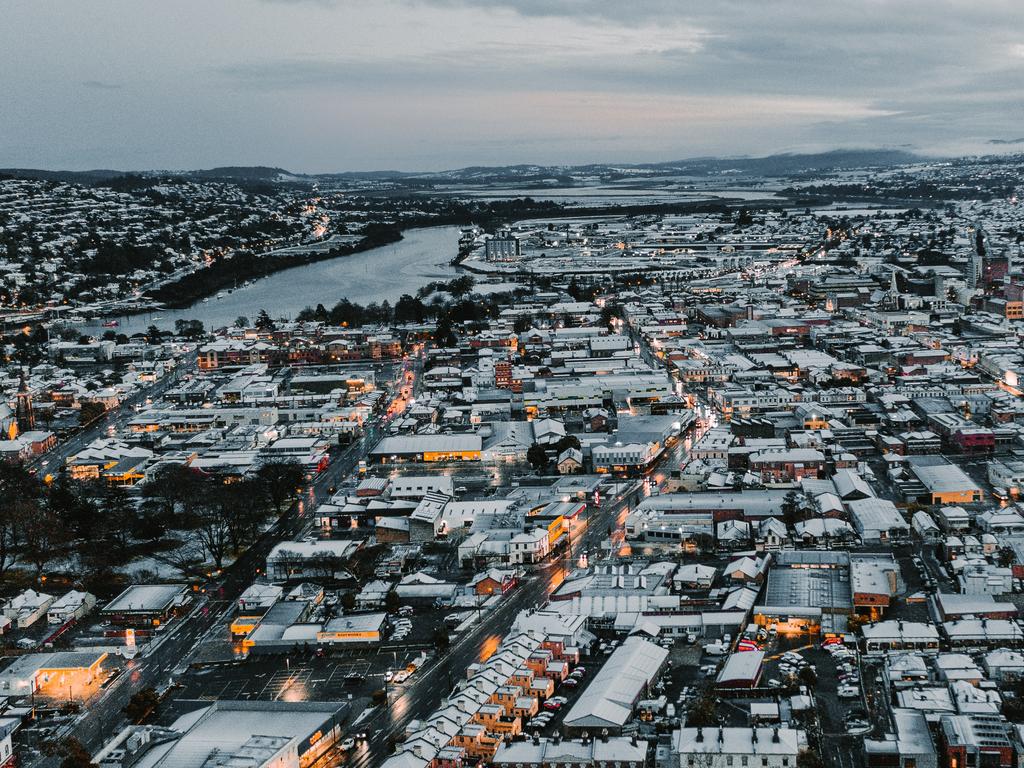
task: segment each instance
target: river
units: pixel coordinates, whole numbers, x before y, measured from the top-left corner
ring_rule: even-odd
[[[290,268],[257,280],[220,297],[212,296],[185,309],[150,312],[118,318],[118,332],[129,334],[143,331],[150,325],[172,330],[177,319],[199,319],[208,330],[232,324],[241,315],[253,320],[260,309],[264,309],[274,318],[292,318],[304,307],[322,303],[329,308],[343,297],[362,305],[387,300],[393,302],[404,294],[415,294],[418,288],[434,280],[452,279],[457,271],[449,263],[457,254],[460,228],[454,225],[406,230],[401,241],[348,256]],[[82,327],[84,331],[96,333],[106,329],[97,321]]]

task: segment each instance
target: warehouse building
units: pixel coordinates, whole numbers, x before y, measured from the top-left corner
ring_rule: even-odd
[[[325,755],[338,740],[347,712],[347,705],[339,702],[218,701],[209,706],[181,716],[168,728],[155,728],[148,726],[129,726],[94,757],[93,763],[130,765],[134,768],[208,768],[212,766],[245,766],[249,768],[307,768]]]
[[[370,453],[371,462],[382,464],[409,462],[422,462],[481,461],[482,439],[478,434],[460,434],[458,435],[409,435],[383,438]]]
[[[186,586],[182,584],[166,584],[164,585],[135,585],[127,588],[103,608],[101,612],[102,617],[111,623],[125,625],[139,628],[157,626],[166,621],[187,602],[188,596]]]
[[[959,467],[949,462],[941,456],[919,456],[908,459],[908,468],[924,489],[929,504],[959,504],[979,502],[983,499],[982,489]]]
[[[668,656],[668,650],[635,635],[626,639],[620,647],[613,653],[582,695],[565,716],[564,725],[568,733],[597,732],[605,730],[611,735],[619,735],[623,727],[632,718],[634,707],[660,673]]]
[[[716,686],[720,688],[753,688],[757,686],[760,680],[765,654],[762,650],[750,650],[732,653],[723,666],[716,679]]]

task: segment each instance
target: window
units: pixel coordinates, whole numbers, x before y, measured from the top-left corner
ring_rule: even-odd
[[[761,764],[763,768],[767,768],[768,764],[768,758],[766,757],[762,757],[761,760]]]

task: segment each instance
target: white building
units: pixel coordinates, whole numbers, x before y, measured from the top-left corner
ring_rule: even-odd
[[[3,610],[4,615],[12,621],[19,628],[25,628],[30,626],[45,615],[50,606],[55,600],[53,596],[41,593],[28,589],[8,601]]]
[[[47,614],[48,624],[63,624],[73,619],[81,618],[90,612],[95,606],[97,601],[95,596],[90,593],[72,590],[53,602],[49,607]]]
[[[767,727],[748,728],[743,727],[682,728],[673,733],[670,751],[671,758],[670,766],[681,768],[794,768],[800,751],[806,747],[806,734],[800,730],[782,727],[777,728]]]
[[[576,701],[565,717],[563,726],[571,732],[596,732],[606,729],[611,734],[617,734],[632,716],[634,707],[650,685],[658,676],[668,656],[668,651],[660,646],[635,635],[626,639],[623,644],[612,654],[587,688],[586,694]]]

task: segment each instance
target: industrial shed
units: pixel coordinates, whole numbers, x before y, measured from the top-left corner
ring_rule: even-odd
[[[617,736],[632,716],[635,704],[641,698],[648,687],[658,676],[668,656],[668,650],[635,635],[626,639],[623,644],[613,653],[582,695],[565,716],[564,725],[569,733],[594,732],[607,729],[609,734]]]

